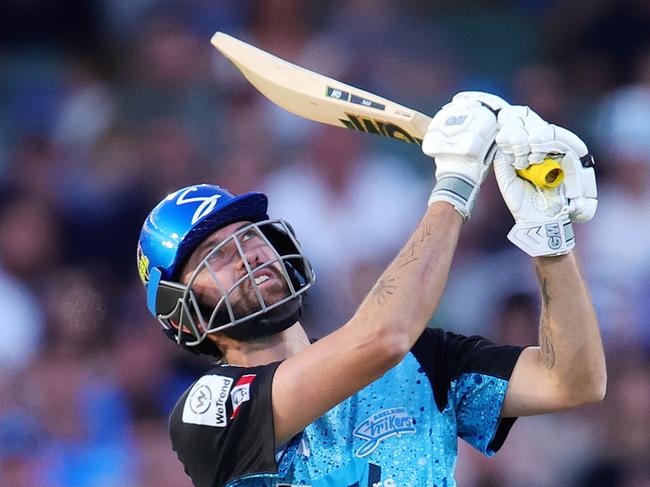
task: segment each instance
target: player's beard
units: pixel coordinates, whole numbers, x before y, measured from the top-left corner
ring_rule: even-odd
[[[205,322],[212,331],[235,321],[241,321],[232,327],[225,329],[223,333],[238,340],[247,342],[258,341],[265,333],[250,332],[250,326],[257,327],[254,323],[258,319],[267,319],[274,316],[282,316],[287,313],[286,303],[279,305],[265,313],[260,313],[252,322],[246,319],[263,309],[257,296],[251,276],[247,275],[235,288],[231,289],[227,299],[233,315],[228,312],[228,306],[225,299],[218,298],[210,293],[205,292],[198,295],[199,308]],[[262,297],[265,306],[269,308],[291,295],[290,287],[282,271],[273,266],[265,267],[272,275],[272,279],[257,286]],[[249,330],[249,332],[239,333],[244,330]]]
[[[254,288],[250,279],[245,279],[231,295],[230,300],[234,315],[237,320],[250,315],[262,309]],[[269,268],[273,273],[273,277],[270,283],[258,287],[265,305],[268,307],[278,302],[290,294],[290,289],[283,275],[275,269]],[[225,309],[225,302],[221,307]]]

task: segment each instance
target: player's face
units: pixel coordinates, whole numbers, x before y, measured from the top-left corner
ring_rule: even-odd
[[[244,221],[228,225],[212,233],[194,250],[183,270],[181,281],[187,285],[198,266],[199,271],[192,285],[193,290],[201,303],[210,307],[215,307],[223,295],[223,290],[230,290],[229,299],[236,319],[260,310],[260,304],[252,281],[248,275],[244,259],[253,270],[257,267],[276,258],[275,253],[261,237],[256,229],[252,228],[236,236],[243,251],[243,256],[231,235],[251,223]],[[255,282],[266,305],[274,304],[289,294],[289,288],[281,270],[281,263],[276,262],[253,272]],[[226,241],[218,250],[214,251],[216,247]],[[226,305],[222,304],[221,309],[227,310]],[[206,262],[202,263],[207,258]]]

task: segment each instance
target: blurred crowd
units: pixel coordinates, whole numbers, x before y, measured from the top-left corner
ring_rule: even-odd
[[[592,291],[606,346],[609,377],[608,397],[600,404],[566,413],[518,420],[500,454],[486,460],[461,442],[457,473],[460,486],[578,486],[637,487],[650,485],[650,119],[650,2],[643,0],[403,0],[65,0],[5,0],[0,3],[0,309],[3,315],[0,345],[0,485],[10,487],[127,487],[190,486],[167,438],[167,417],[177,397],[211,362],[176,348],[148,313],[135,262],[137,237],[146,213],[168,192],[194,182],[217,183],[238,193],[258,189],[270,197],[270,214],[292,222],[319,279],[309,298],[304,324],[315,338],[344,323],[421,217],[433,179],[433,165],[415,146],[304,121],[266,102],[208,42],[214,31],[223,30],[299,64],[431,114],[460,89],[491,91],[583,136],[596,158],[600,204],[595,220],[577,229],[577,250]],[[479,333],[500,343],[535,344],[539,301],[532,263],[504,238],[512,223],[492,177],[486,183],[472,220],[465,226],[444,299],[431,324],[462,333]]]

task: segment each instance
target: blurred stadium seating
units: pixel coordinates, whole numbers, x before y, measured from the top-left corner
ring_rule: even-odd
[[[167,416],[176,398],[210,362],[179,350],[161,334],[147,311],[135,264],[135,248],[140,226],[149,209],[167,192],[193,182],[216,182],[235,191],[261,190],[270,194],[271,214],[293,222],[320,279],[310,297],[305,324],[314,337],[325,334],[346,320],[416,223],[432,183],[433,166],[415,147],[317,125],[284,112],[263,100],[209,44],[211,33],[222,29],[290,60],[432,114],[457,91],[470,89],[494,92],[584,136],[596,158],[601,205],[594,221],[578,229],[578,249],[600,318],[608,356],[609,392],[603,403],[567,413],[519,420],[501,452],[489,461],[462,444],[456,475],[461,486],[570,486],[635,487],[650,484],[650,2],[639,0],[473,0],[469,1],[307,0],[5,0],[0,7],[0,308],[4,316],[0,344],[0,485],[11,487],[149,487],[189,485],[167,437]],[[473,218],[465,227],[447,291],[432,324],[465,333],[479,333],[501,342],[534,344],[539,303],[531,265],[504,237],[512,222],[491,177]]]

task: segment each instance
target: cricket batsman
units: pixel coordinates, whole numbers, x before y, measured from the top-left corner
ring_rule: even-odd
[[[604,399],[606,370],[601,338],[591,299],[575,257],[573,223],[590,221],[597,207],[593,161],[580,137],[567,130],[548,123],[525,106],[511,106],[497,96],[474,91],[458,94],[434,116],[422,143],[423,153],[435,159],[435,185],[418,226],[349,321],[318,341],[310,340],[299,320],[306,292],[314,285],[314,274],[289,222],[268,216],[266,195],[252,192],[236,196],[216,185],[200,184],[180,189],[164,198],[146,217],[138,245],[138,268],[146,290],[148,309],[161,322],[164,333],[185,349],[215,357],[214,367],[202,376],[179,399],[171,415],[170,432],[173,447],[195,486],[431,487],[455,485],[454,474],[459,436],[487,456],[499,450],[517,417],[560,411]],[[467,337],[427,326],[442,296],[461,228],[477,203],[482,181],[493,166],[502,196],[516,221],[507,238],[534,259],[542,301],[538,346],[522,347],[495,344],[479,336]],[[558,187],[542,190],[518,176],[517,171],[551,157],[559,162],[566,176]]]

